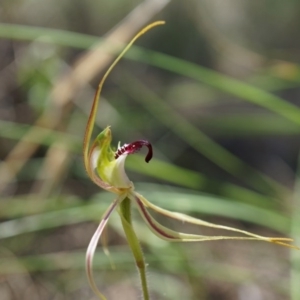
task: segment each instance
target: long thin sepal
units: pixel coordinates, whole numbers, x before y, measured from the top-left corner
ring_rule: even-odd
[[[194,238],[199,241],[224,239],[257,240],[265,241],[300,250],[297,246],[291,245],[285,242],[292,242],[293,240],[289,238],[273,237],[266,237],[262,236],[246,231],[230,227],[207,222],[181,213],[172,212],[159,207],[149,202],[146,198],[139,194],[135,192],[135,198],[140,212],[145,220],[153,232],[157,229],[169,234],[172,233],[169,229],[164,227],[154,220],[149,213],[146,208],[148,207],[159,213],[182,222],[203,226],[226,230],[240,233],[250,237],[236,237],[214,236],[209,237],[207,236],[200,236],[188,235],[176,232],[173,232],[175,235],[171,239],[178,238],[182,241],[182,239],[187,239],[192,242]]]
[[[134,36],[134,37],[124,49],[118,56],[105,73],[100,82],[97,89],[94,97],[92,106],[88,120],[85,132],[83,144],[83,150],[84,162],[85,168],[90,178],[97,184],[94,180],[95,178],[93,174],[93,169],[91,169],[90,158],[90,154],[92,150],[89,145],[90,143],[91,137],[95,122],[96,115],[97,113],[100,96],[104,82],[115,66],[129,49],[136,40],[145,33],[153,27],[165,24],[165,21],[156,21],[147,26]],[[99,184],[99,180],[97,180]]]
[[[124,200],[125,197],[120,196],[111,204],[110,205],[104,214],[102,219],[91,240],[87,249],[86,256],[86,271],[89,283],[91,287],[94,292],[100,299],[105,300],[106,300],[105,296],[100,292],[94,280],[93,271],[93,259],[94,255],[98,242],[105,227],[111,214],[116,207],[120,203]]]
[[[137,197],[132,197],[132,200],[135,199],[134,203],[135,202],[142,217],[152,232],[159,237],[167,241],[180,242],[198,242],[202,241],[223,240],[259,240],[255,237],[245,237],[223,236],[209,236],[193,234],[189,234],[175,231],[168,228],[162,225],[154,219],[145,206],[141,200]]]

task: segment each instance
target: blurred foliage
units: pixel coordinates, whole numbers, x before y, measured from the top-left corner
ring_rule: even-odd
[[[208,220],[250,230],[259,234],[291,236],[300,245],[299,187],[297,183],[300,122],[299,96],[300,88],[299,46],[300,6],[299,1],[219,1],[213,0],[187,1],[98,1],[2,0],[0,6],[0,158],[0,222],[0,249],[1,299],[92,299],[93,295],[87,284],[84,268],[84,252],[102,213],[112,199],[89,181],[84,171],[81,153],[83,134],[95,87],[111,58],[104,56],[120,50],[105,47],[105,38],[110,38],[119,27],[123,28],[116,37],[125,44],[142,24],[131,21],[135,13],[145,22],[151,19],[165,19],[168,24],[145,35],[118,66],[105,85],[97,121],[98,130],[109,124],[113,131],[115,144],[145,138],[154,144],[155,159],[147,166],[140,155],[130,156],[126,163],[132,179],[147,198],[165,208],[204,217]],[[239,299],[300,299],[300,256],[295,250],[290,257],[287,249],[262,243],[240,242],[218,242],[179,245],[160,241],[136,218],[136,226],[149,266],[150,286],[154,299]],[[138,281],[132,259],[126,246],[118,218],[113,215],[108,232],[108,242],[115,269],[100,247],[95,259],[96,278],[109,299],[139,299]],[[102,65],[88,56],[98,47],[104,52]],[[175,228],[188,231],[197,229],[167,220],[160,220]],[[83,60],[86,70],[76,73]],[[203,229],[200,234],[210,234],[211,230]],[[143,12],[143,4],[152,7]]]

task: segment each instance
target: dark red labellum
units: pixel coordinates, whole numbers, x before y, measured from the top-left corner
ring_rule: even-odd
[[[146,146],[148,148],[148,152],[145,158],[145,161],[148,163],[151,159],[153,155],[152,145],[147,141],[145,140],[139,140],[132,143],[123,145],[123,146],[118,149],[115,154],[115,159],[116,159],[121,155],[125,153],[128,154],[133,154],[140,150],[143,146]]]

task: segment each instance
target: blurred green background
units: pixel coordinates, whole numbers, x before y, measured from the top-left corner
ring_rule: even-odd
[[[81,152],[84,129],[97,83],[120,48],[117,42],[126,43],[140,28],[154,20],[166,19],[166,26],[156,28],[141,38],[112,73],[104,86],[95,133],[110,124],[114,135],[114,144],[146,139],[152,142],[156,157],[148,164],[143,163],[144,152],[126,159],[128,172],[138,191],[151,201],[165,208],[190,214],[213,222],[236,227],[269,236],[290,236],[300,246],[300,187],[297,183],[300,123],[300,82],[299,53],[300,1],[264,0],[260,1],[174,0],[113,0],[93,1],[71,0],[1,0],[0,7],[0,222],[0,300],[21,299],[95,299],[87,283],[84,267],[85,250],[101,216],[114,197],[93,185],[85,174]],[[300,299],[300,257],[297,251],[261,242],[224,241],[188,244],[174,244],[161,241],[150,232],[135,212],[136,229],[146,256],[152,299],[255,300]],[[123,235],[118,215],[114,214],[109,222],[108,243],[114,267],[99,245],[95,260],[95,275],[98,285],[109,299],[140,299],[139,281],[132,257]],[[177,230],[211,235],[224,234],[214,230],[183,225],[157,216],[160,221]]]

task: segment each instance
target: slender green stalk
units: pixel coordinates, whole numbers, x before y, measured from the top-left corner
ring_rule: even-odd
[[[131,217],[131,203],[129,198],[125,198],[120,205],[120,214],[123,227],[127,240],[132,252],[139,272],[144,300],[150,300],[149,294],[146,275],[146,266],[144,258],[140,244],[132,226]]]

